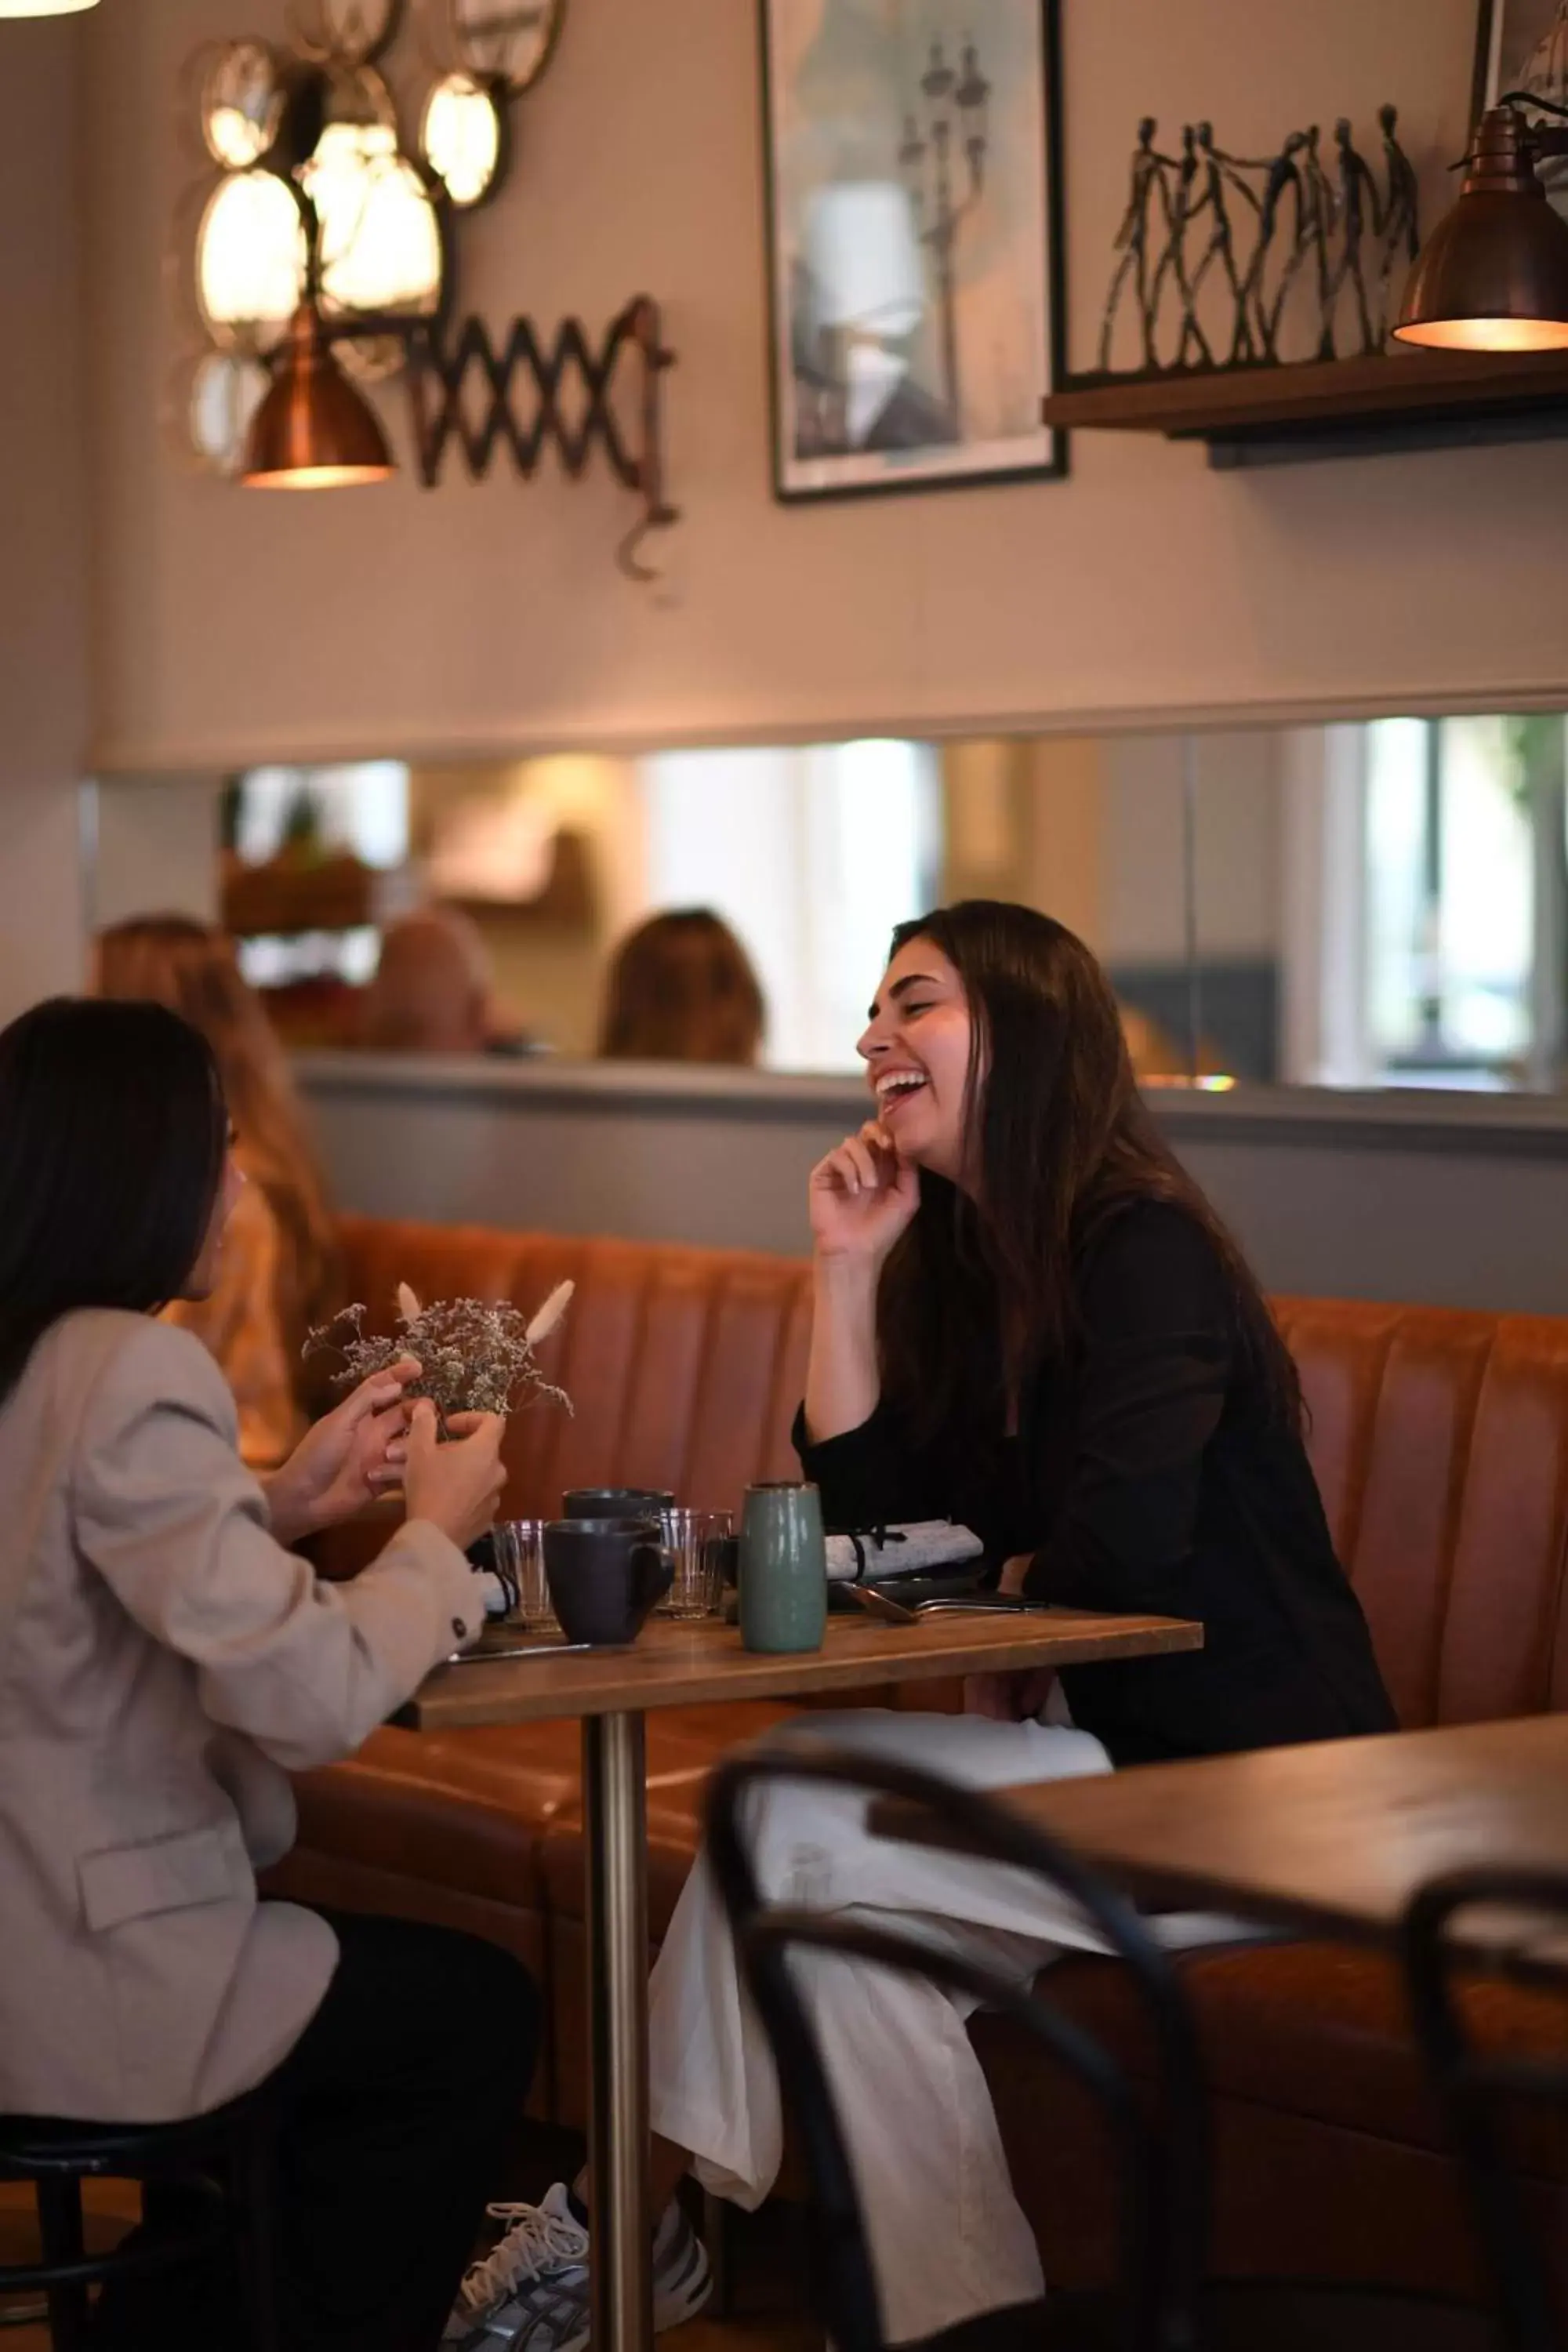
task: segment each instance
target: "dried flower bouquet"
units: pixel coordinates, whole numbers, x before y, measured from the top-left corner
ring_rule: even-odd
[[[363,1332],[363,1303],[350,1306],[331,1322],[309,1333],[304,1352],[331,1351],[342,1360],[333,1385],[355,1384],[406,1356],[417,1358],[422,1371],[407,1393],[433,1400],[443,1424],[450,1414],[470,1411],[506,1413],[521,1403],[555,1402],[572,1411],[569,1396],[542,1377],[535,1349],[562,1318],[574,1288],[569,1280],[559,1285],[531,1320],[509,1303],[489,1304],[468,1297],[436,1302],[426,1307],[406,1284],[398,1284],[395,1335],[368,1338]],[[352,1336],[339,1337],[346,1325]]]

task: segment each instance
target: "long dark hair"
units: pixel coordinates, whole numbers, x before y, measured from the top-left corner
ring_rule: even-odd
[[[64,1314],[87,1306],[152,1311],[178,1295],[199,1256],[223,1177],[228,1118],[212,1051],[194,1027],[160,1005],[61,998],[39,1003],[0,1032],[0,1401],[10,1393],[40,1337]]]
[[[964,1118],[979,1148],[973,1196],[922,1171],[921,1208],[887,1263],[879,1296],[879,1335],[884,1385],[924,1434],[959,1423],[994,1426],[997,1395],[975,1393],[974,1366],[994,1362],[997,1387],[1006,1399],[1041,1361],[1069,1357],[1078,1333],[1078,1284],[1084,1259],[1110,1219],[1143,1200],[1170,1203],[1190,1218],[1212,1244],[1232,1297],[1238,1346],[1274,1412],[1299,1427],[1301,1409],[1298,1376],[1246,1260],[1199,1188],[1170,1151],[1139,1095],[1113,991],[1092,952],[1058,920],[1016,904],[973,899],[931,913],[895,929],[890,953],[928,939],[959,973],[973,1024]]]

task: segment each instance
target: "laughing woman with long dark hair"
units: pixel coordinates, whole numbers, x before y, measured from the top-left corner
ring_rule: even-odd
[[[0,2112],[144,2124],[198,2116],[266,2084],[277,2135],[274,2227],[280,2340],[295,2352],[426,2352],[434,2345],[527,2085],[536,2013],[531,1980],[504,1951],[440,1929],[385,1918],[335,1918],[258,1896],[255,1872],[287,1851],[295,1827],[289,1773],[353,1749],[479,1624],[465,1547],[489,1523],[500,1486],[499,1421],[480,1416],[438,1450],[432,1407],[405,1405],[412,1362],[361,1384],[262,1486],[239,1460],[235,1403],[198,1339],[153,1318],[167,1301],[210,1292],[239,1182],[212,1051],[187,1023],[154,1003],[58,1001],[36,1007],[0,1034]],[[96,2313],[94,2347],[216,2347],[242,2340],[230,2280],[185,2269],[115,2282]],[[408,1520],[354,1584],[324,1586],[287,1544],[350,1513],[395,1479],[405,1488]],[[144,2228],[154,2238],[179,2228],[168,2187],[148,2190]]]
[[[966,1717],[862,1711],[809,1721],[812,1735],[914,1760],[978,1788],[1106,1770],[1123,1764],[1386,1730],[1394,1723],[1359,1607],[1338,1564],[1305,1451],[1296,1372],[1244,1258],[1141,1105],[1109,982],[1087,948],[1057,922],[1022,907],[973,901],[901,928],[861,1043],[876,1114],[814,1171],[815,1307],[806,1393],[796,1441],[830,1525],[855,1528],[951,1516],[980,1534],[999,1583],[1045,1602],[1201,1619],[1202,1652],[981,1681]],[[1009,2180],[994,2117],[961,2005],[933,1986],[820,1956],[803,1978],[856,2166],[891,2342],[918,2338],[1041,2293],[1038,2253]],[[681,1895],[654,1975],[650,2038],[656,2190],[668,2193],[689,2166],[710,2189],[751,2207],[768,2193],[783,2152],[777,2084],[709,1874],[700,1864]],[[959,1921],[1026,1981],[1058,1947],[1093,1942],[1069,1908],[984,1864],[868,1835],[863,1799],[786,1784],[758,1792],[752,1824],[758,1878],[773,1898]],[[563,2282],[572,2214],[555,2191],[488,2274],[508,2314],[541,2318],[535,2352],[577,2345]],[[658,2285],[675,2312],[694,2262],[667,2215]],[[1190,1917],[1159,1923],[1170,1944],[1208,1941],[1232,1925]]]

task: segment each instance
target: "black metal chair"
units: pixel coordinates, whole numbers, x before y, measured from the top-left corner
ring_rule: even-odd
[[[1476,1973],[1479,1955],[1456,1944],[1450,1929],[1460,1914],[1483,1906],[1507,1914],[1484,1956],[1489,1972],[1553,1978],[1560,1986],[1568,1975],[1561,1932],[1568,1927],[1568,1874],[1480,1867],[1444,1875],[1419,1890],[1407,1907],[1401,1932],[1406,1988],[1416,2035],[1454,2144],[1508,2352],[1562,2352],[1568,2344],[1568,2316],[1559,2314],[1550,2274],[1525,2213],[1518,2184],[1505,2155],[1510,2107],[1554,2105],[1568,2118],[1568,2032],[1559,2058],[1479,2048],[1467,2022],[1457,1983],[1461,1973]],[[1559,1930],[1553,1967],[1532,1964],[1525,1921],[1555,1923]]]
[[[820,2311],[837,2352],[884,2352],[881,2315],[856,2183],[822,2061],[788,1966],[791,1948],[824,1951],[921,1976],[1012,2016],[1096,2096],[1110,2127],[1120,2173],[1121,2288],[1112,2337],[1130,2352],[1194,2352],[1208,2224],[1207,2097],[1195,2031],[1172,1965],[1131,1906],[1058,1844],[980,1795],[907,1766],[803,1740],[725,1759],[713,1778],[708,1800],[708,1850],[749,1985],[774,2051],[785,2107],[800,2137],[813,2188]],[[1141,2093],[1110,2054],[1076,2022],[986,1963],[904,1933],[839,1915],[763,1905],[747,1847],[742,1817],[750,1791],[778,1780],[817,1782],[909,1801],[961,1840],[965,1852],[1034,1873],[1078,1905],[1128,1970],[1145,2011],[1157,2066],[1155,2097]]]
[[[0,2118],[0,2179],[34,2184],[41,2249],[37,2262],[0,2265],[0,2294],[44,2294],[54,2352],[84,2352],[89,2344],[89,2294],[92,2286],[184,2268],[218,2253],[233,2262],[247,2352],[284,2352],[274,2312],[270,2191],[272,2137],[266,2098],[254,2094],[192,2121],[153,2126],[100,2125],[22,2116]],[[178,2223],[154,2231],[134,2231],[123,2244],[100,2255],[87,2253],[80,2183],[90,2177],[139,2181],[155,2200],[178,2193]]]

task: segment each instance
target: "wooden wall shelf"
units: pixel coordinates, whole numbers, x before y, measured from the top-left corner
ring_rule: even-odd
[[[1058,430],[1129,430],[1206,441],[1212,464],[1226,466],[1413,447],[1547,437],[1568,434],[1568,354],[1504,357],[1493,353],[1414,353],[1141,377],[1124,375],[1076,377],[1042,403],[1043,420]]]
[[[379,919],[383,877],[351,856],[342,855],[309,861],[282,857],[262,865],[245,865],[237,858],[226,860],[221,884],[221,917],[224,928],[237,937],[300,935],[315,931],[335,932],[375,924]]]

